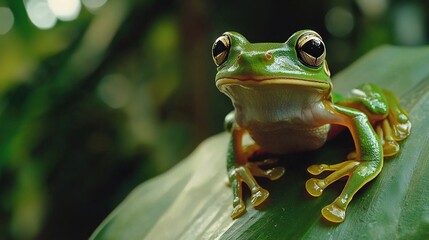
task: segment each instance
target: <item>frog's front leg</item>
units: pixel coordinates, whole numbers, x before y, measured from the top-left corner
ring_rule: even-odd
[[[381,170],[383,165],[383,154],[382,145],[377,135],[373,129],[370,122],[365,114],[357,110],[337,105],[327,102],[325,105],[329,113],[327,120],[332,123],[348,127],[353,137],[356,147],[356,158],[353,160],[348,160],[342,163],[331,165],[322,164],[310,166],[307,170],[312,174],[317,175],[324,171],[335,171],[327,177],[323,179],[310,178],[306,183],[306,190],[313,196],[320,196],[325,188],[342,177],[349,176],[347,182],[341,194],[337,197],[335,201],[322,209],[322,215],[328,220],[332,222],[342,222],[345,218],[346,209],[356,192],[366,184],[377,176]]]
[[[243,146],[243,137],[246,132],[246,130],[236,125],[234,121],[233,114],[229,114],[226,118],[225,127],[231,132],[231,136],[229,146],[227,157],[227,163],[228,177],[233,193],[233,210],[231,216],[234,219],[240,216],[244,213],[246,207],[242,195],[242,184],[245,183],[249,188],[251,192],[251,203],[253,206],[257,206],[264,202],[269,197],[269,192],[258,184],[254,177],[265,177],[271,180],[275,180],[279,178],[284,174],[284,167],[276,167],[266,170],[262,169],[261,166],[274,163],[275,161],[269,159],[261,162],[252,162],[248,161],[250,157],[261,150],[257,144],[253,144],[246,147]]]

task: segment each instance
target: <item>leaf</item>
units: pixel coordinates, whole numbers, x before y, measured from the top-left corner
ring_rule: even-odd
[[[383,169],[379,176],[358,192],[348,208],[345,222],[341,224],[327,223],[321,216],[320,211],[322,207],[333,201],[341,191],[344,182],[336,183],[326,189],[321,197],[315,198],[309,196],[305,191],[304,182],[310,177],[305,168],[311,164],[324,162],[337,163],[343,161],[348,151],[354,147],[348,133],[343,134],[318,151],[291,155],[281,160],[286,169],[285,176],[274,182],[259,180],[260,184],[270,191],[270,198],[264,206],[254,209],[249,203],[249,193],[245,191],[247,198],[247,212],[235,221],[230,218],[232,207],[232,192],[226,185],[226,176],[225,163],[228,135],[223,133],[207,139],[187,158],[168,172],[142,184],[134,190],[98,228],[93,234],[92,239],[248,239],[335,239],[347,237],[349,239],[378,239],[401,238],[424,239],[429,237],[429,146],[428,142],[429,102],[429,48],[403,48],[386,46],[369,53],[334,78],[335,90],[344,93],[351,88],[364,82],[374,82],[396,93],[400,98],[400,102],[409,113],[413,124],[411,136],[401,144],[401,152],[396,156],[385,160]]]

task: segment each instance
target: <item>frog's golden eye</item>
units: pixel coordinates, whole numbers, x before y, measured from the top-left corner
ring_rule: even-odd
[[[296,44],[296,49],[298,54],[298,58],[307,66],[312,67],[320,67],[324,63],[326,52],[324,44],[321,38],[317,33],[313,32],[307,32],[300,36]]]
[[[218,66],[219,66],[227,60],[228,55],[230,48],[230,40],[228,36],[227,35],[223,35],[218,38],[215,41],[212,48],[212,54],[213,60],[217,67]]]

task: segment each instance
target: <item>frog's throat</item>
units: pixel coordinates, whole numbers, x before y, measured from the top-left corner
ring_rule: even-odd
[[[250,79],[228,78],[221,78],[216,80],[216,85],[218,89],[222,90],[225,86],[230,85],[254,86],[255,85],[289,85],[296,86],[309,87],[314,88],[326,92],[330,93],[332,90],[332,86],[331,82],[325,82],[321,81],[304,79],[292,78],[280,78],[254,79]]]

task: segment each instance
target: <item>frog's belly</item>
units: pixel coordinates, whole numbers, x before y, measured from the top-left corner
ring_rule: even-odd
[[[256,143],[258,144],[266,150],[271,153],[278,154],[283,154],[295,152],[314,150],[320,148],[326,142],[328,133],[330,125],[328,124],[317,127],[309,128],[294,128],[282,127],[274,129],[260,131],[262,130],[259,126],[257,129],[248,128],[249,133]]]

